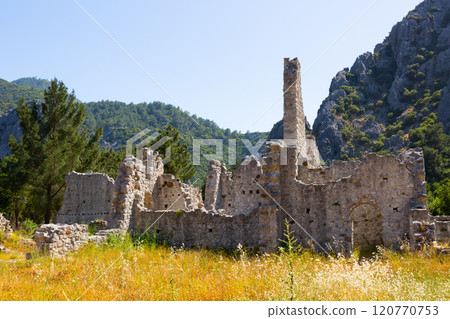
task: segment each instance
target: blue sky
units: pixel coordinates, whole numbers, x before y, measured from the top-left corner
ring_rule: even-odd
[[[0,52],[1,69],[0,78],[10,81],[23,77],[34,76],[50,79],[55,77],[65,82],[82,101],[115,100],[127,102],[160,101],[177,105],[193,114],[213,120],[222,127],[244,131],[268,131],[282,116],[282,74],[284,57],[298,57],[302,65],[302,85],[305,113],[312,124],[322,100],[327,96],[331,79],[342,68],[351,66],[358,55],[371,50],[387,36],[393,25],[400,20],[421,1],[415,0],[401,0],[277,1],[116,1],[78,1],[148,72],[170,94],[168,95],[148,76],[71,0],[50,0],[32,1],[2,1],[0,8],[0,21],[2,45]]]

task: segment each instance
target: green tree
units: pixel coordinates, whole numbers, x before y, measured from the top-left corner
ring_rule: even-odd
[[[195,174],[196,170],[194,166],[191,161],[191,156],[187,145],[181,142],[179,133],[177,129],[170,125],[168,125],[165,130],[159,130],[160,135],[149,145],[153,145],[165,137],[171,138],[167,142],[160,146],[157,150],[164,159],[166,155],[166,150],[170,149],[170,161],[164,165],[164,172],[171,174],[179,178],[183,181],[187,181]]]
[[[429,208],[431,212],[435,215],[450,215],[450,179],[448,179],[443,182],[443,184],[437,188],[435,192],[431,195],[431,199],[429,202]]]
[[[85,118],[84,106],[78,101],[73,93],[69,94],[63,82],[53,80],[44,94],[44,101],[28,103],[23,100],[20,101],[17,111],[23,134],[18,143],[14,138],[10,138],[10,146],[13,156],[18,159],[14,164],[15,170],[21,173],[23,180],[31,186],[31,203],[35,220],[49,223],[54,216],[62,200],[62,196],[65,185],[64,176],[72,170],[83,171],[95,168],[100,156],[100,149],[98,142],[103,133],[101,127],[91,136],[81,125]]]
[[[426,117],[419,128],[410,131],[409,135],[411,143],[410,147],[422,147],[424,152],[424,156],[426,172],[427,182],[431,184],[433,190],[435,189],[432,184],[438,183],[450,177],[450,136],[443,132],[442,123],[436,122],[436,116],[432,113],[430,117]]]

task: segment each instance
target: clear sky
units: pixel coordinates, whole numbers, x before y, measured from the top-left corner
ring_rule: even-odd
[[[73,0],[1,1],[0,8],[1,47],[0,54],[1,67],[0,77],[9,81],[30,76],[50,79],[55,77],[63,81],[82,101],[115,100],[127,102],[160,101],[176,105],[193,114],[213,120],[222,127],[244,131],[268,131],[282,116],[282,77],[284,57],[298,57],[302,65],[302,85],[305,113],[312,124],[322,100],[327,96],[331,79],[342,68],[351,66],[358,55],[371,50],[387,36],[393,25],[400,20],[421,1],[417,0],[333,0],[223,1],[146,1],[76,0],[167,91],[165,92],[128,57],[115,42],[81,10]]]

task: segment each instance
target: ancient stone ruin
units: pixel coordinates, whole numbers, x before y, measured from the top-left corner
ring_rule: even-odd
[[[321,166],[319,152],[313,136],[306,135],[301,90],[299,60],[285,58],[284,66],[284,140],[267,141],[261,162],[255,157],[247,157],[232,175],[223,163],[211,161],[208,169],[204,203],[199,189],[184,183],[172,175],[165,174],[161,156],[148,149],[144,149],[142,160],[128,155],[121,165],[115,180],[104,174],[71,172],[67,176],[64,203],[56,219],[59,224],[86,224],[94,220],[104,220],[109,230],[137,232],[155,232],[166,238],[171,244],[189,247],[236,248],[238,244],[263,251],[275,251],[280,244],[287,222],[298,241],[304,245],[313,245],[318,249],[350,252],[356,247],[368,247],[376,245],[399,247],[404,240],[409,240],[415,247],[436,239],[446,240],[450,237],[449,218],[430,216],[428,212],[423,154],[421,149],[409,149],[397,156],[369,154],[363,159],[349,162],[335,161],[328,167]],[[87,239],[87,227],[73,225],[74,229],[64,225],[55,226],[43,225],[35,236],[39,246],[58,254],[74,248]],[[419,234],[419,223],[426,226],[428,232]],[[101,230],[96,238],[106,234],[108,230]]]
[[[10,223],[4,216],[3,218],[3,214],[0,213],[0,233],[1,233],[5,236],[7,236],[11,234],[12,233],[12,229],[10,225]]]

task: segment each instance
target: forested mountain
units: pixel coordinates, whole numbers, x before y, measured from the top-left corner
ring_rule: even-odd
[[[43,98],[43,91],[35,88],[18,84],[1,79],[0,80],[0,115],[4,114],[7,111],[16,107],[19,100],[23,98],[27,101],[29,101],[37,99],[42,100]]]
[[[85,125],[88,129],[93,130],[99,127],[104,127],[103,140],[109,145],[116,149],[118,149],[125,144],[127,140],[137,133],[147,128],[153,131],[172,125],[180,132],[180,140],[189,146],[189,151],[192,151],[192,147],[193,139],[223,139],[224,162],[228,164],[229,142],[230,139],[236,139],[236,157],[238,161],[249,153],[241,139],[248,139],[254,145],[261,139],[267,138],[267,132],[252,132],[242,133],[228,129],[222,129],[213,121],[201,118],[195,115],[191,115],[177,107],[159,102],[132,104],[134,103],[127,104],[122,102],[112,101],[102,101],[85,103],[86,117]],[[203,182],[209,162],[202,156],[200,166],[196,167],[197,171],[192,180],[199,178]],[[215,147],[207,146],[201,148],[202,154],[215,153]]]
[[[236,158],[238,162],[249,153],[241,139],[248,139],[253,145],[260,139],[267,138],[267,133],[254,132],[242,133],[221,128],[213,121],[198,117],[171,105],[160,102],[131,104],[115,101],[85,102],[86,119],[84,125],[89,131],[93,132],[100,127],[104,127],[104,133],[100,143],[105,147],[111,147],[118,151],[125,145],[127,140],[139,132],[147,128],[155,132],[159,129],[164,129],[170,124],[180,132],[180,140],[188,146],[191,152],[193,139],[224,139],[223,147],[224,161],[228,164],[229,139],[236,139]],[[17,117],[14,110],[22,97],[26,100],[43,99],[43,90],[34,88],[48,86],[49,81],[35,78],[25,78],[10,82],[0,79],[0,105],[4,106],[0,112],[0,157],[9,154],[8,140],[11,133],[17,138],[21,135]],[[202,155],[201,165],[196,167],[197,171],[192,180],[198,179],[202,184],[206,175],[208,162]],[[215,153],[215,147],[207,146],[201,148],[202,154]],[[32,86],[32,87],[15,84],[20,83]]]
[[[43,90],[47,89],[50,85],[50,81],[48,80],[42,79],[35,77],[25,77],[27,78],[22,78],[15,80],[10,83],[12,83],[24,86],[26,86],[38,89]]]

